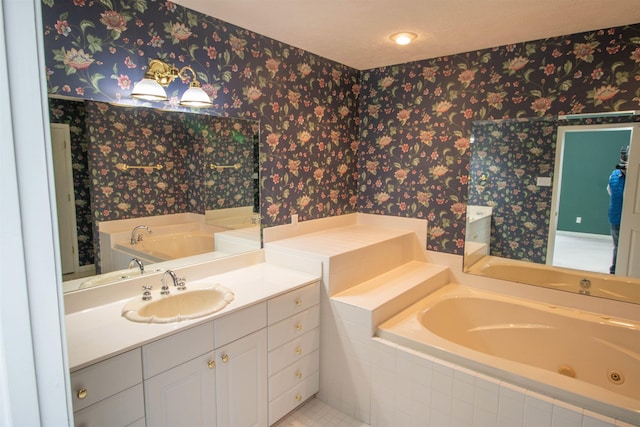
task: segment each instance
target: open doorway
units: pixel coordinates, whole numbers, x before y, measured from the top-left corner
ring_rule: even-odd
[[[620,160],[620,147],[631,146],[634,124],[620,124],[569,126],[558,127],[555,175],[553,192],[552,213],[549,229],[548,251],[547,264],[584,270],[608,273],[613,259],[613,245],[607,212],[609,203],[609,196],[607,186],[610,175]]]

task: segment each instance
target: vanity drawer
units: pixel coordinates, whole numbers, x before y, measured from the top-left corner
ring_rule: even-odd
[[[292,316],[268,327],[268,349],[271,350],[319,326],[319,306],[317,305],[305,311]]]
[[[266,313],[267,311],[266,302],[262,302],[215,320],[214,324],[216,348],[224,346],[238,339],[248,335],[260,329],[266,327],[267,320]]]
[[[71,382],[72,398],[74,411],[77,411],[142,382],[142,371],[140,349],[135,349],[71,373]]]
[[[127,426],[134,425],[134,421],[139,421],[139,425],[145,425],[144,417],[145,415],[143,389],[142,383],[135,386],[74,413],[74,426],[79,427],[96,427]]]
[[[317,372],[308,378],[269,404],[269,425],[273,424],[306,400],[313,396],[319,389],[319,373]]]
[[[275,399],[292,388],[304,381],[319,370],[319,350],[315,350],[310,354],[273,375],[269,379],[269,400],[271,401]]]
[[[268,301],[268,321],[270,325],[275,323],[297,313],[301,312],[319,303],[319,281],[312,284],[292,291]]]
[[[269,352],[268,361],[268,367],[270,376],[276,373],[296,361],[300,360],[319,348],[319,329],[315,328],[298,338],[288,342],[281,346]]]
[[[144,363],[144,378],[147,379],[180,364],[206,353],[214,350],[214,329],[213,322],[209,322],[202,325],[182,331],[170,336],[143,346],[142,351]]]

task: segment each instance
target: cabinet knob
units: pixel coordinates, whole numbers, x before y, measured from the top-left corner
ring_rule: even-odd
[[[298,393],[295,397],[296,401],[300,402],[302,398],[302,395]]]
[[[302,300],[301,298],[297,298],[295,303],[297,307],[300,307],[302,304]]]
[[[86,398],[88,393],[86,388],[83,387],[78,390],[76,396],[77,394],[78,399],[84,399]]]
[[[297,323],[295,326],[295,327],[297,331],[301,331],[302,329],[302,325],[301,323]]]
[[[214,369],[216,366],[215,361],[212,359],[208,361],[208,366],[210,369]]]
[[[221,356],[221,361],[222,359],[223,363],[227,363],[229,361],[229,357],[226,353]]]
[[[295,350],[295,352],[297,355],[301,355],[302,353],[302,348],[299,346],[297,346]]]
[[[298,369],[295,373],[295,377],[299,379],[302,377],[302,372],[299,370]]]

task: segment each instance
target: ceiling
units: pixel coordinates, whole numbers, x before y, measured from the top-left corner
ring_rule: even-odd
[[[360,70],[478,50],[514,43],[635,23],[640,23],[640,0],[385,0],[175,0],[178,4]],[[392,33],[408,31],[416,33],[419,37],[408,46],[396,46],[389,38]]]

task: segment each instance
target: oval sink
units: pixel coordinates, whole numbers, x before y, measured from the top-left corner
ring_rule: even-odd
[[[162,296],[158,293],[153,293],[153,299],[145,302],[140,297],[126,303],[122,311],[122,316],[134,322],[151,323],[169,323],[198,318],[212,314],[226,307],[234,298],[233,292],[226,288],[218,285],[211,288],[191,290],[184,291],[166,296]]]

